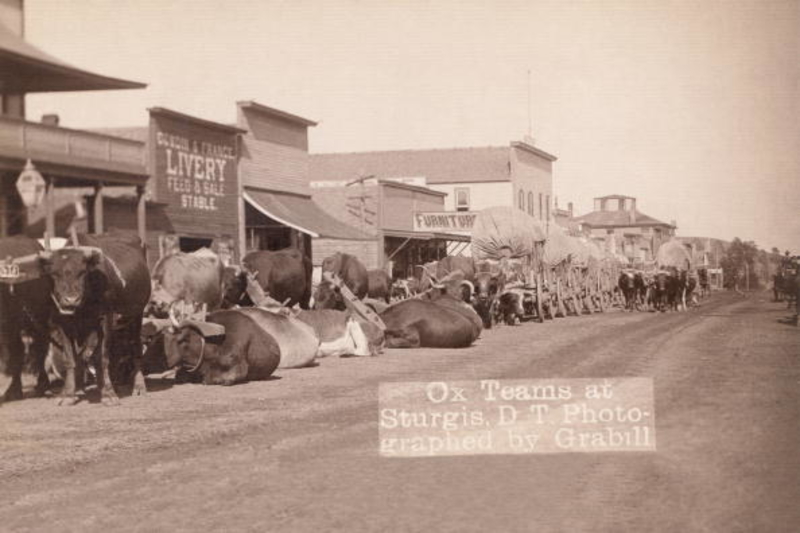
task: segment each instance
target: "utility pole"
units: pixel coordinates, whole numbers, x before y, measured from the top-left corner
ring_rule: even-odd
[[[531,73],[530,68],[527,72],[527,106],[528,124],[527,133],[529,137],[532,135],[532,116],[531,105]]]
[[[358,201],[357,209],[358,213],[349,212],[359,217],[362,232],[366,232],[367,217],[366,219],[368,213],[375,215],[376,213],[367,210],[366,205],[366,199],[372,196],[366,194],[365,185],[366,181],[375,177],[375,176],[371,174],[369,175],[364,175],[344,185],[348,187],[358,184],[360,185],[360,194],[353,196],[347,196],[348,200],[354,199]],[[354,207],[349,205],[347,207],[352,209]]]

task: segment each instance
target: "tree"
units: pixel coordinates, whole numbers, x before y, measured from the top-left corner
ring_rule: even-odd
[[[726,287],[733,288],[737,287],[741,289],[748,286],[748,279],[744,276],[749,275],[749,286],[752,288],[758,287],[759,283],[756,265],[758,258],[758,249],[754,242],[750,241],[743,241],[737,237],[733,240],[721,262]]]

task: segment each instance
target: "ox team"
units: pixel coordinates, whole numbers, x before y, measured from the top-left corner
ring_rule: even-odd
[[[20,236],[0,240],[0,254],[5,257],[37,256],[40,277],[17,284],[13,290],[0,283],[3,327],[4,365],[12,379],[3,399],[10,400],[22,398],[21,372],[27,359],[37,375],[37,395],[49,389],[48,371],[64,381],[60,404],[74,404],[90,379],[95,381],[103,402],[110,405],[119,403],[116,388],[132,387],[133,394],[145,393],[144,373],[177,368],[176,379],[226,385],[268,377],[277,369],[309,366],[318,358],[333,355],[375,356],[385,348],[456,348],[469,346],[486,330],[499,322],[516,323],[525,313],[521,300],[505,287],[514,281],[514,270],[507,264],[454,256],[420,266],[414,278],[394,283],[383,270],[368,271],[356,257],[339,252],[323,260],[322,271],[335,275],[312,288],[310,259],[295,249],[250,252],[238,266],[225,266],[219,256],[209,248],[190,253],[178,252],[161,258],[150,273],[139,238],[111,234],[104,236],[81,235],[77,245],[45,252],[35,240]],[[699,284],[685,272],[658,272],[649,280],[642,273],[623,271],[611,297],[630,309],[649,305],[660,310],[680,306]],[[351,309],[339,283],[336,279],[379,314],[377,321]]]

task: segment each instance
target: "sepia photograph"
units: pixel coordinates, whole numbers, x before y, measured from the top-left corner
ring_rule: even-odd
[[[800,0],[0,0],[0,532],[623,532],[792,533],[800,527]]]

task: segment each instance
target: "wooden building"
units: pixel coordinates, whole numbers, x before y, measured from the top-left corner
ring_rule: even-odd
[[[307,128],[314,125],[312,121],[250,101],[237,102],[237,125],[216,123],[160,107],[150,109],[150,126],[144,127],[104,129],[106,133],[126,138],[146,141],[151,180],[148,190],[148,245],[153,252],[150,259],[152,263],[165,254],[176,250],[189,251],[205,246],[228,255],[227,260],[237,262],[249,251],[296,247],[311,257],[315,263],[321,263],[328,249],[371,240],[370,236],[330,215],[312,200],[308,172],[308,143]],[[124,209],[125,198],[118,198],[106,216],[109,227],[128,229],[131,222]],[[316,244],[320,239],[328,245],[317,251]]]
[[[546,223],[550,220],[553,194],[553,164],[558,158],[533,145],[533,141],[529,139],[522,142],[512,142],[507,146],[491,147],[315,154],[311,156],[311,180],[315,183],[348,183],[360,174],[371,175],[385,182],[391,181],[424,188],[444,194],[440,203],[418,208],[409,216],[415,230],[425,232],[436,232],[468,237],[477,211],[493,206],[505,206],[522,210]],[[449,254],[467,252],[468,248],[451,238],[448,250]]]
[[[101,232],[104,226],[103,191],[109,187],[127,187],[134,197],[130,213],[137,213],[135,230],[143,235],[145,220],[145,188],[148,178],[144,143],[86,131],[61,127],[57,115],[46,115],[41,122],[29,122],[25,115],[25,95],[29,93],[144,88],[144,84],[96,74],[68,65],[25,41],[23,37],[24,17],[23,0],[4,0],[0,12],[0,236],[22,233],[29,224],[29,211],[22,203],[15,184],[27,161],[31,162],[46,182],[44,233],[51,237],[56,235],[55,202],[57,189],[87,189],[93,191],[90,213],[93,228]]]
[[[389,268],[393,277],[406,277],[413,274],[414,265],[443,257],[458,247],[462,250],[468,246],[470,239],[468,235],[439,231],[421,230],[414,213],[429,212],[439,212],[443,210],[446,193],[402,182],[369,178],[347,182],[323,181],[311,182],[314,200],[331,215],[351,227],[356,228],[370,236],[368,241],[357,241],[322,239],[315,240],[315,248],[325,251],[319,256],[324,256],[337,251],[347,252],[358,257],[369,268]]]
[[[239,241],[246,250],[279,249],[291,246],[298,248],[320,265],[331,249],[343,251],[354,243],[357,247],[373,238],[356,227],[349,226],[320,207],[312,198],[309,179],[308,128],[317,125],[313,121],[251,101],[237,102],[237,126],[244,132],[241,138],[240,174],[242,207],[239,223]]]

